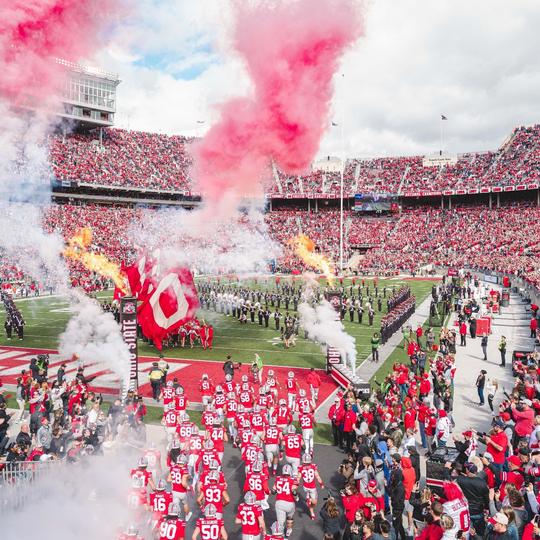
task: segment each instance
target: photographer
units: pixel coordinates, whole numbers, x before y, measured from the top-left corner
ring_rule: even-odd
[[[319,513],[321,518],[323,531],[326,535],[330,535],[335,540],[339,540],[341,536],[342,522],[342,510],[337,506],[335,498],[331,495],[329,495]]]

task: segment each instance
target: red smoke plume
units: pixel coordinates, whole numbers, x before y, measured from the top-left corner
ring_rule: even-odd
[[[44,102],[57,92],[63,78],[63,69],[53,61],[55,57],[75,61],[79,60],[99,48],[100,30],[111,23],[118,10],[119,0],[0,0],[0,92],[12,100],[29,99],[34,103]]]
[[[253,84],[252,96],[234,99],[221,106],[221,119],[194,148],[194,175],[206,200],[217,202],[227,191],[235,191],[237,195],[255,195],[260,193],[262,176],[266,174],[271,159],[282,169],[290,174],[298,174],[306,171],[318,150],[320,141],[328,122],[329,107],[332,96],[332,78],[338,68],[338,62],[343,53],[361,35],[361,24],[359,12],[350,0],[300,0],[292,2],[281,1],[271,6],[267,3],[253,7],[244,2],[237,10],[234,44],[237,50],[245,59],[247,70]]]

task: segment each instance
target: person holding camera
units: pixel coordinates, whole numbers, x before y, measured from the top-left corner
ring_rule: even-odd
[[[335,498],[330,494],[326,499],[319,513],[320,519],[321,517],[323,531],[325,535],[329,535],[334,540],[340,540],[342,527],[342,510],[337,506]]]

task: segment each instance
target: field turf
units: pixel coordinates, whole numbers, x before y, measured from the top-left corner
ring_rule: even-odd
[[[260,354],[265,364],[306,367],[322,367],[324,363],[324,356],[319,345],[304,339],[302,329],[295,346],[289,349],[285,348],[271,318],[269,328],[256,324],[241,325],[236,319],[215,313],[201,310],[198,315],[214,325],[214,345],[212,350],[203,350],[200,346],[168,349],[164,350],[165,356],[189,359],[224,360],[227,354],[231,354],[234,361],[251,362],[255,353]],[[10,342],[3,332],[0,338],[0,345],[5,345],[56,349],[58,345],[58,338],[64,329],[70,316],[69,307],[62,297],[53,296],[19,300],[15,300],[26,322],[24,340],[20,341],[14,336]],[[380,329],[380,319],[386,309],[386,302],[383,298],[383,313],[376,312],[373,327],[368,326],[366,312],[361,325],[357,322],[350,323],[348,313],[344,321],[346,330],[356,338],[358,363],[364,360],[371,352],[370,340],[374,332]],[[421,303],[431,291],[433,280],[406,280],[417,300],[417,304]],[[139,341],[139,354],[147,356],[158,356],[155,347]],[[379,280],[379,290],[385,285],[390,288],[402,285],[405,281],[397,280]],[[264,284],[244,281],[244,285],[253,288],[274,288],[274,284]],[[105,292],[98,294],[98,299],[110,298],[110,293]],[[344,280],[344,286],[350,286],[350,280]],[[368,279],[366,283],[373,289],[372,281]],[[280,310],[283,314],[285,310],[283,305]],[[293,312],[291,303],[289,312]],[[0,316],[4,311],[2,306]]]

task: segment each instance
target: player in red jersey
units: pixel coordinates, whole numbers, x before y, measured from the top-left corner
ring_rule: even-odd
[[[179,505],[175,503],[169,504],[167,512],[158,523],[156,528],[158,536],[156,540],[184,540],[185,536],[185,525],[184,515]]]
[[[204,444],[204,436],[199,434],[199,429],[194,423],[191,428],[191,435],[188,443],[189,447],[188,468],[189,474],[194,480],[194,486],[196,483],[196,475],[195,466],[198,460],[199,454],[202,452]]]
[[[250,471],[246,475],[244,486],[244,492],[253,492],[256,501],[265,510],[269,508],[267,501],[268,496],[270,492],[268,485],[268,478],[262,471],[262,463],[258,460],[253,463]]]
[[[251,415],[251,413],[245,411],[245,410],[244,406],[240,403],[238,403],[237,409],[236,420],[236,424],[238,428],[242,426],[246,420],[250,421]]]
[[[242,423],[240,428],[238,429],[237,446],[243,447],[245,445],[249,443],[254,435],[254,433],[251,427],[250,420],[244,419]]]
[[[169,444],[171,443],[175,433],[178,422],[178,413],[175,408],[175,402],[170,402],[165,409],[161,423],[165,426],[165,428],[167,435],[167,439]]]
[[[161,392],[159,397],[163,400],[164,409],[166,409],[168,404],[174,401],[175,391],[172,381],[167,381],[166,386],[162,387]]]
[[[216,513],[216,507],[212,504],[208,504],[205,508],[204,513],[204,517],[197,520],[195,529],[193,533],[192,540],[196,540],[200,536],[201,540],[227,540],[228,536],[224,526],[224,523],[222,519],[217,518]]]
[[[298,480],[293,474],[292,467],[287,463],[283,467],[282,475],[277,477],[271,492],[276,493],[276,501],[275,506],[277,522],[285,531],[286,538],[291,535],[293,524],[293,519],[295,511],[295,503],[298,497],[297,493],[298,487]]]
[[[256,503],[256,495],[251,491],[247,491],[244,496],[244,503],[242,503],[238,506],[235,523],[241,524],[242,540],[260,540],[262,534],[264,534],[266,530],[262,508]]]
[[[297,395],[298,387],[297,381],[296,381],[294,372],[290,371],[286,382],[287,392],[287,404],[290,410],[294,412],[296,405],[296,399]]]
[[[313,463],[311,454],[305,453],[302,459],[303,464],[299,468],[299,480],[302,480],[303,489],[306,496],[306,503],[308,507],[311,519],[314,520],[315,516],[314,509],[317,507],[318,497],[316,481],[320,483],[321,489],[324,489],[324,484],[319,474],[317,466]]]
[[[227,398],[222,386],[218,385],[215,390],[215,393],[213,397],[213,402],[214,408],[220,420],[223,421],[224,417],[224,411],[226,403]]]
[[[278,397],[278,390],[281,386],[276,378],[273,370],[268,370],[267,378],[264,385],[265,385],[271,395],[273,395],[274,401],[277,401]]]
[[[148,448],[144,452],[143,457],[145,457],[147,461],[148,465],[148,470],[153,474],[155,473],[158,477],[161,473],[162,468],[161,459],[161,452],[155,447],[154,443],[150,442]]]
[[[203,444],[203,449],[196,464],[196,468],[200,467],[204,470],[208,469],[212,460],[215,459],[221,466],[221,461],[217,452],[214,447],[214,442],[210,439],[206,439]]]
[[[271,533],[272,534],[265,534],[264,536],[264,540],[283,540],[284,536],[283,527],[281,527],[277,521],[272,524],[270,529]]]
[[[314,402],[308,398],[304,389],[299,389],[299,396],[297,400],[296,407],[299,412],[304,410],[308,408],[310,412],[314,412]]]
[[[184,411],[179,413],[177,426],[176,431],[178,435],[178,439],[181,443],[183,448],[187,445],[184,444],[189,440],[194,423],[190,421],[188,413]]]
[[[225,375],[225,381],[223,384],[224,391],[227,395],[232,392],[235,393],[238,391],[238,384],[233,382],[233,378],[231,374],[230,375],[229,373]]]
[[[205,428],[207,430],[209,426],[213,425],[214,419],[217,418],[217,414],[213,405],[213,403],[211,403],[206,406],[206,410],[202,413],[201,418],[201,422]]]
[[[283,444],[285,452],[285,459],[291,466],[293,475],[296,476],[298,472],[298,468],[300,464],[300,458],[302,454],[302,448],[304,443],[301,435],[297,434],[295,426],[291,424],[287,429],[287,433],[283,439]]]
[[[302,410],[300,415],[299,420],[300,427],[302,431],[302,438],[304,443],[305,451],[308,453],[313,454],[314,436],[314,430],[315,420],[314,415],[309,407]]]
[[[201,485],[201,490],[196,502],[201,506],[211,504],[215,506],[216,510],[216,516],[221,519],[223,515],[223,507],[230,503],[230,499],[228,493],[224,484],[219,483],[219,475],[218,471],[210,471],[207,477],[207,483]]]
[[[207,406],[212,401],[212,397],[214,392],[214,385],[209,378],[207,374],[203,374],[199,385],[199,389],[202,399],[203,406]]]
[[[185,394],[183,386],[178,386],[175,391],[175,407],[178,412],[182,412],[186,410],[189,403]]]
[[[248,467],[255,462],[261,451],[261,441],[258,435],[253,435],[250,441],[246,444],[242,446],[241,454],[241,458]]]
[[[218,453],[219,457],[219,462],[221,463],[223,459],[224,450],[224,446],[225,442],[228,442],[228,437],[225,429],[218,418],[214,418],[213,425],[207,429],[207,435],[208,439],[212,440],[214,444],[214,450]]]
[[[132,486],[128,494],[128,506],[134,513],[137,518],[141,518],[144,514],[147,504],[147,498],[146,489],[144,485],[144,480],[141,476],[132,477]]]
[[[252,390],[250,384],[246,382],[242,384],[238,397],[239,404],[241,404],[246,412],[250,412],[252,408],[254,403],[254,399]]]
[[[184,514],[188,514],[189,510],[187,494],[187,491],[189,487],[189,475],[187,467],[187,457],[183,454],[177,457],[177,463],[172,466],[166,481],[171,483],[173,502],[183,505]]]
[[[167,513],[169,506],[173,501],[172,494],[167,492],[165,489],[165,482],[161,479],[157,482],[155,491],[149,495],[150,509],[152,513],[152,523],[154,528],[164,515]]]
[[[259,435],[263,434],[265,426],[267,423],[267,419],[266,414],[262,413],[259,405],[255,404],[253,408],[253,412],[251,416],[251,424],[254,431],[256,433]]]
[[[264,443],[264,449],[268,467],[272,469],[273,474],[276,475],[277,467],[279,461],[280,449],[280,445],[282,438],[281,430],[279,430],[276,424],[276,417],[270,417],[268,426],[266,424],[263,435]]]
[[[286,400],[280,398],[277,408],[273,412],[272,416],[276,417],[276,423],[278,427],[284,432],[289,424],[293,421],[293,416],[291,410],[286,406]]]
[[[197,493],[200,493],[203,486],[207,485],[209,482],[208,476],[215,470],[218,474],[218,483],[222,484],[227,486],[227,482],[226,482],[224,474],[218,461],[213,459],[210,463],[209,468],[202,473],[200,477],[199,484],[197,488]]]
[[[232,442],[234,446],[236,444],[237,430],[235,423],[235,420],[238,408],[238,403],[236,400],[236,396],[234,392],[228,392],[225,407],[225,412],[227,421],[229,437]]]
[[[138,462],[138,467],[130,471],[130,478],[139,477],[143,479],[143,487],[146,489],[148,485],[153,491],[155,488],[155,486],[151,472],[147,470],[148,465],[148,461],[145,457],[141,457]]]

